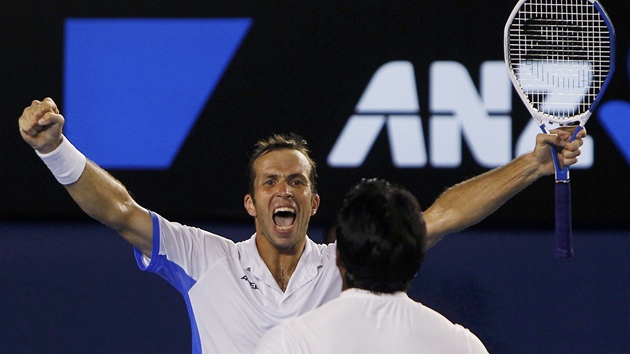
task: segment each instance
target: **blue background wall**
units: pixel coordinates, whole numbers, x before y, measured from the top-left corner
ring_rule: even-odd
[[[551,237],[547,231],[476,230],[448,236],[431,249],[410,293],[413,298],[437,310],[453,321],[462,324],[478,335],[492,353],[625,353],[630,345],[630,287],[627,282],[630,271],[630,238],[626,232],[598,231],[579,231],[575,233],[575,257],[566,261],[553,258]],[[0,317],[0,353],[185,353],[190,351],[190,328],[183,297],[158,276],[144,273],[137,268],[130,246],[112,231],[96,223],[42,223],[38,224],[0,223]],[[250,226],[199,225],[239,240],[249,236],[252,230]],[[312,235],[315,240],[324,238],[321,229],[314,229]]]

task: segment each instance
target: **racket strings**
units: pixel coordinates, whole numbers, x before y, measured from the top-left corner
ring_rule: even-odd
[[[536,110],[559,119],[567,119],[585,113],[595,100],[603,85],[610,68],[611,42],[609,28],[595,7],[587,0],[534,0],[524,2],[512,21],[509,30],[509,60],[524,94]]]

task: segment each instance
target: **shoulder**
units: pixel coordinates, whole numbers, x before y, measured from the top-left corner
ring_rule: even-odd
[[[227,246],[233,246],[236,244],[230,239],[206,230],[196,226],[191,226],[168,220],[157,213],[151,212],[156,228],[154,231],[160,238],[180,238],[184,237],[199,240],[196,242],[206,242],[221,243]]]
[[[337,248],[336,241],[332,243],[328,244],[320,244],[316,243],[309,238],[307,238],[307,242],[308,248],[310,245],[311,250],[326,259],[331,258],[336,258],[336,250]]]
[[[468,348],[468,352],[473,353],[488,353],[486,348],[479,338],[468,329],[458,324],[453,324],[454,328],[453,331],[455,339],[456,338],[462,343],[466,343],[466,347]]]
[[[479,338],[467,328],[459,324],[453,322],[440,313],[420,303],[410,299],[417,310],[422,312],[425,319],[425,325],[427,325],[426,332],[433,332],[430,336],[436,339],[436,343],[441,342],[445,347],[456,348],[456,351],[470,353],[487,353],[487,350]]]
[[[219,260],[227,257],[238,258],[239,251],[234,241],[220,235],[205,230],[198,227],[185,225],[177,222],[170,221],[156,213],[152,213],[154,225],[153,236],[153,244],[154,242],[152,260],[159,256],[165,256],[170,261],[182,267],[186,265],[204,268],[213,263]]]

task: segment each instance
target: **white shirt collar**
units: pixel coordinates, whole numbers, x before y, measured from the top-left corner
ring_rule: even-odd
[[[401,291],[393,293],[381,293],[377,294],[368,290],[356,288],[345,289],[341,294],[341,297],[353,298],[366,297],[378,297],[401,298],[408,298],[408,295],[404,292]]]
[[[297,266],[292,276],[285,294],[287,296],[300,287],[315,278],[318,273],[318,269],[323,266],[326,255],[322,252],[322,248],[313,242],[307,235],[306,238],[305,248],[301,256]],[[270,285],[276,283],[259,253],[256,244],[256,236],[255,232],[249,239],[238,243],[240,262],[243,268]]]

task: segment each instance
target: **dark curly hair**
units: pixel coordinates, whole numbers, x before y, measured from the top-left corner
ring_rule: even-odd
[[[360,183],[353,187],[347,195],[339,214],[336,230],[337,245],[341,260],[346,271],[345,279],[347,287],[363,289],[378,293],[390,293],[409,290],[412,279],[419,270],[424,259],[425,249],[426,227],[418,200],[406,189],[381,179],[362,179]]]

